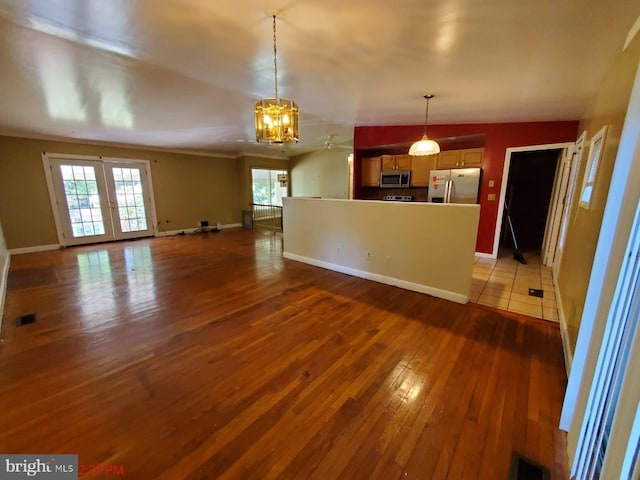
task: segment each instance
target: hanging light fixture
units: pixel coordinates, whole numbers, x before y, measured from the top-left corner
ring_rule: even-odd
[[[427,100],[426,107],[424,133],[422,139],[412,144],[409,151],[409,155],[418,156],[423,156],[436,154],[440,152],[440,148],[437,142],[430,140],[427,136],[428,113],[429,105],[429,101],[435,96],[432,94],[428,94],[423,96]]]
[[[299,114],[297,105],[294,101],[279,97],[278,91],[277,64],[276,25],[276,16],[274,13],[273,18],[273,42],[274,64],[275,90],[275,98],[265,98],[256,102],[255,107],[255,118],[256,140],[259,143],[272,144],[285,144],[299,142],[299,133],[298,118]]]

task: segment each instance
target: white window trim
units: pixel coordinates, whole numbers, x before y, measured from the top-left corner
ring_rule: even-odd
[[[589,151],[589,156],[585,171],[580,197],[579,206],[588,210],[591,208],[591,204],[599,167],[600,161],[602,157],[604,149],[607,127],[605,124],[591,139]]]

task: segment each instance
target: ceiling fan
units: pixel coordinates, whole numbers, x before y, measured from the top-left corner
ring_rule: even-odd
[[[334,139],[335,135],[330,133],[324,143],[325,148],[328,149],[338,148],[339,149],[344,149],[353,150],[353,147],[348,145],[340,145],[336,143]]]

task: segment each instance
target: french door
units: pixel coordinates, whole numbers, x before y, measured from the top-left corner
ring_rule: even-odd
[[[142,162],[55,156],[49,156],[45,154],[50,173],[50,188],[53,192],[52,200],[54,208],[59,236],[63,245],[75,245],[148,236],[154,235],[154,218],[148,168],[147,162]]]

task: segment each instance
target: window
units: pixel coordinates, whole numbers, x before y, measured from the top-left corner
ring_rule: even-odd
[[[252,181],[253,203],[257,204],[282,206],[282,197],[287,195],[287,172],[282,170],[256,169],[252,169]]]
[[[586,168],[580,200],[580,206],[586,209],[590,209],[593,191],[600,161],[603,151],[606,131],[607,127],[605,126],[595,134],[590,143],[589,159]]]

